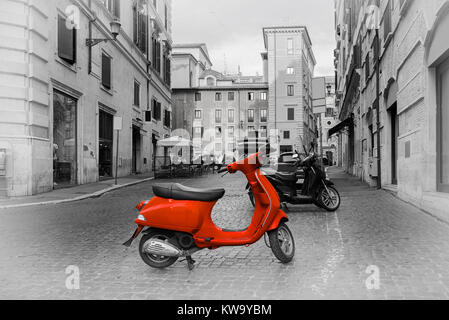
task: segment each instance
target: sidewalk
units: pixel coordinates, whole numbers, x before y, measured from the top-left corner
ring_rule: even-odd
[[[105,180],[90,184],[81,185],[69,188],[59,189],[46,193],[24,197],[15,197],[3,199],[0,199],[0,210],[3,209],[24,207],[40,205],[56,204],[81,200],[98,197],[108,192],[141,183],[154,179],[152,172],[146,174],[140,174],[119,178],[116,186],[114,179]]]

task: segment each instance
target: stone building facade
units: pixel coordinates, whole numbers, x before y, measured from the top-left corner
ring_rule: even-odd
[[[307,28],[302,26],[296,27],[271,27],[263,29],[264,43],[267,53],[264,59],[265,69],[269,86],[269,129],[279,131],[278,143],[282,152],[302,150],[302,143],[309,145],[311,141],[316,142],[317,134],[316,117],[313,112],[312,99],[312,81],[316,61],[312,49],[312,43]]]
[[[449,30],[449,1],[437,0],[424,1],[414,0],[362,1],[336,0],[336,20],[337,48],[335,52],[338,78],[337,99],[341,123],[338,129],[342,148],[343,165],[347,170],[373,185],[377,183],[379,173],[382,187],[397,192],[400,197],[424,209],[447,219],[447,208],[449,204],[449,143],[448,128],[449,101],[446,93],[449,89],[448,74],[449,42],[446,35]],[[381,169],[377,168],[377,137],[380,133]],[[379,60],[379,92],[377,88],[376,64]],[[374,26],[379,26],[377,39]],[[377,104],[381,115],[377,120]]]
[[[158,152],[156,141],[170,134],[171,91],[170,86],[171,0],[135,1],[106,0],[18,1],[4,0],[0,22],[0,151],[3,160],[0,169],[0,188],[3,196],[25,196],[48,191],[59,187],[91,183],[114,175],[117,140],[113,127],[114,117],[122,117],[118,158],[118,176],[151,171],[153,156]],[[118,18],[122,26],[116,41],[112,40],[110,23]],[[109,39],[90,47],[85,39]]]
[[[174,85],[173,89],[174,119],[174,133],[185,131],[187,136],[193,141],[194,146],[192,156],[192,161],[205,154],[215,155],[219,162],[225,154],[231,157],[239,142],[246,139],[255,138],[268,138],[268,85],[262,77],[245,77],[240,74],[234,75],[226,75],[211,69],[212,65],[207,54],[207,47],[203,44],[200,45],[174,45],[173,60],[173,71]],[[188,52],[192,47],[196,47],[196,51]]]
[[[307,144],[317,140],[317,132],[316,117],[313,113],[311,88],[314,69],[316,63],[312,50],[310,38],[306,27],[274,27],[262,29],[266,51],[261,54],[263,66],[263,76],[248,76],[223,74],[211,69],[212,65],[205,44],[174,45],[173,58],[173,98],[175,106],[175,127],[187,129],[190,136],[201,135],[201,127],[205,133],[209,130],[215,136],[220,137],[219,129],[224,131],[223,135],[229,137],[230,133],[225,131],[229,129],[237,142],[246,138],[269,138],[272,145],[279,145],[279,152],[288,152],[302,149],[302,143]],[[221,141],[215,144],[216,149],[221,149],[228,154],[236,143]],[[219,126],[216,121],[221,119],[225,119],[224,126]],[[207,137],[206,145],[211,145]]]

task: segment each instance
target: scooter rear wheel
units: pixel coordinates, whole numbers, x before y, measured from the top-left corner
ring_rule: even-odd
[[[289,228],[285,223],[281,222],[278,227],[278,228],[268,233],[269,237],[270,245],[273,253],[277,259],[283,263],[287,263],[291,262],[294,256],[295,252],[295,244],[293,236]]]
[[[141,238],[139,246],[139,253],[142,259],[145,263],[151,267],[160,269],[169,267],[177,261],[179,257],[168,257],[155,255],[145,252],[145,244],[149,241],[156,239],[165,241],[171,238],[172,236],[171,232],[163,230],[151,230]]]

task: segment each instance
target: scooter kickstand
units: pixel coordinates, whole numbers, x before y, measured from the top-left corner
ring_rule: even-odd
[[[193,260],[191,256],[187,256],[186,259],[186,260],[188,264],[188,268],[190,271],[194,269],[195,260]]]
[[[282,206],[284,211],[287,212],[289,212],[289,210],[286,203],[284,202],[280,205]]]

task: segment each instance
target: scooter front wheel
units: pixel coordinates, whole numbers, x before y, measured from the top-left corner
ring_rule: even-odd
[[[283,263],[287,263],[291,262],[294,256],[295,252],[295,245],[293,235],[288,227],[285,223],[281,222],[278,227],[278,228],[268,233],[270,245],[273,253],[278,260]]]
[[[145,263],[151,267],[160,269],[169,267],[177,261],[179,257],[169,257],[150,254],[145,251],[145,247],[148,242],[156,239],[166,241],[172,237],[172,235],[169,231],[161,230],[151,230],[141,238],[139,246],[139,253],[142,259]]]
[[[335,211],[339,209],[341,203],[341,199],[339,194],[335,187],[331,186],[328,186],[327,189],[323,188],[320,191],[318,195],[318,200],[321,206],[321,207],[330,212],[331,212]]]

